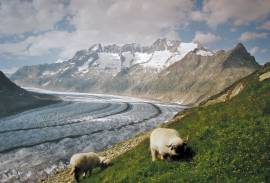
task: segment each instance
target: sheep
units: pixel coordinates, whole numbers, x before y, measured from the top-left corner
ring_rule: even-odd
[[[87,173],[91,174],[92,170],[93,169],[97,167],[104,168],[106,168],[110,163],[110,161],[105,159],[105,157],[101,157],[97,154],[93,152],[90,152],[86,153],[78,153],[73,155],[70,160],[71,170],[70,174],[72,175],[73,174],[76,181],[78,181],[80,174],[83,173],[84,175],[84,177]]]
[[[167,128],[155,128],[157,129],[153,130],[150,136],[150,147],[152,159],[152,161],[155,161],[157,157],[158,153],[160,155],[160,159],[163,160],[167,155],[172,156],[178,155],[185,152],[186,146],[186,142],[182,139],[180,138],[179,134],[176,130]]]

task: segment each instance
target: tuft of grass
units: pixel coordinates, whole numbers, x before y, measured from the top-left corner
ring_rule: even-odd
[[[140,145],[117,158],[113,161],[113,165],[103,171],[97,170],[89,177],[81,181],[84,182],[106,182],[111,183],[118,182],[122,183],[131,182],[139,182],[143,183],[156,182],[166,183],[193,182],[249,182],[253,183],[258,182],[270,182],[270,79],[259,82],[258,79],[259,75],[270,70],[270,67],[265,67],[257,72],[240,81],[244,83],[245,89],[239,94],[231,100],[226,102],[207,106],[202,106],[190,109],[189,113],[184,118],[168,125],[169,128],[177,129],[183,137],[189,135],[190,139],[189,146],[195,152],[195,156],[191,160],[169,161],[161,161],[151,162],[149,147],[149,138],[140,144]]]

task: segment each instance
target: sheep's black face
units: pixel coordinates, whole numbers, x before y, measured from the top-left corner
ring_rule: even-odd
[[[184,144],[175,147],[175,151],[177,155],[181,155],[180,156],[185,154],[187,148],[187,144],[186,143],[182,143]]]
[[[181,156],[185,153],[187,146],[187,144],[185,143],[177,145],[172,145],[168,146],[169,150],[170,150],[169,154],[173,156]]]
[[[111,161],[107,160],[108,161],[101,162],[100,167],[102,169],[104,169],[111,165],[112,165]]]
[[[105,163],[101,163],[100,166],[101,169],[104,169],[108,167],[109,165]]]
[[[171,160],[175,161],[184,160],[182,159],[186,160],[190,160],[196,155],[195,151],[193,151],[191,147],[190,147],[186,144],[181,145],[183,146],[178,146],[177,151],[177,155],[171,156]]]

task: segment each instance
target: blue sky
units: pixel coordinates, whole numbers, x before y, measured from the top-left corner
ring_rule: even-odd
[[[24,65],[30,65],[44,63],[51,63],[72,57],[75,52],[81,49],[85,49],[96,43],[101,43],[105,44],[116,43],[121,44],[135,42],[145,45],[149,45],[158,38],[166,37],[170,39],[178,39],[185,42],[200,42],[206,47],[213,50],[224,49],[229,49],[235,46],[238,42],[242,42],[251,54],[255,56],[256,60],[261,64],[270,61],[270,0],[264,0],[186,0],[78,0],[0,0],[0,69],[5,71],[15,69]]]

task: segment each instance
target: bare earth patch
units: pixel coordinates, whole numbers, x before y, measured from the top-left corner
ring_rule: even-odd
[[[241,92],[244,88],[244,84],[242,83],[238,83],[236,86],[231,89],[227,91],[223,94],[216,98],[208,100],[204,105],[206,106],[218,103],[224,102],[230,100]]]
[[[259,76],[259,81],[262,81],[266,79],[270,78],[270,71],[268,72],[267,72]]]

